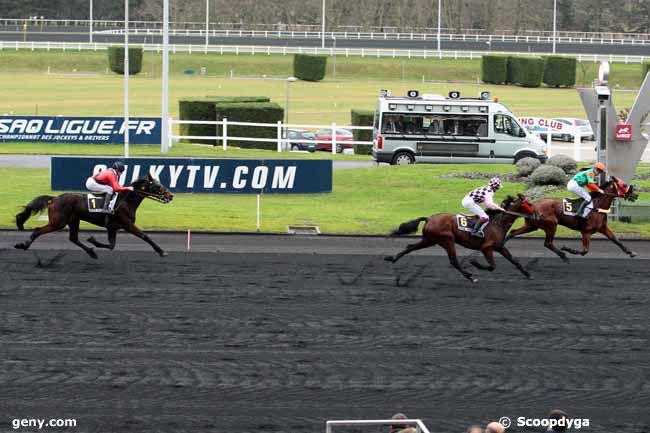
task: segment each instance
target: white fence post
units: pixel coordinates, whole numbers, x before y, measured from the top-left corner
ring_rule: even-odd
[[[546,139],[547,145],[547,154],[550,158],[552,155],[551,156],[552,140],[552,131],[553,131],[550,126],[548,127],[547,128],[547,135]]]
[[[168,136],[167,134],[168,142],[168,148],[172,148],[173,143],[172,136],[172,130],[173,126],[172,123],[172,119],[170,116],[168,119]]]
[[[580,132],[578,128],[576,128],[574,132],[574,157],[575,161],[580,162],[581,160],[581,139]]]
[[[222,131],[222,140],[223,150],[226,151],[227,149],[227,144],[228,140],[227,135],[227,118],[223,118]]]
[[[336,123],[333,122],[332,125],[332,150],[331,148],[332,154],[336,154]]]
[[[278,120],[277,123],[277,152],[282,152],[282,121]]]

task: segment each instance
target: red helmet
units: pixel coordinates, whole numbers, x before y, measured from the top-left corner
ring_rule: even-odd
[[[606,165],[600,162],[596,162],[593,167],[594,169],[598,169],[603,172],[607,171],[606,170]]]

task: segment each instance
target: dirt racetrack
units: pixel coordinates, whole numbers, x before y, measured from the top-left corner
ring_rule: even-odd
[[[570,267],[543,253],[540,241],[526,247],[542,252],[542,258],[524,258],[536,278],[527,282],[503,259],[494,273],[483,273],[477,285],[460,279],[445,258],[428,253],[407,257],[393,268],[377,254],[314,254],[296,249],[293,253],[173,252],[163,260],[149,250],[102,252],[98,262],[75,250],[16,251],[3,242],[0,252],[0,342],[3,354],[0,375],[0,431],[36,431],[11,429],[12,418],[77,418],[77,428],[46,431],[103,432],[323,432],[326,419],[386,418],[399,411],[423,420],[432,432],[461,432],[471,423],[483,423],[503,416],[536,418],[559,406],[575,418],[590,419],[584,432],[650,432],[650,261],[646,255],[631,260],[613,251],[615,258],[575,259]],[[541,431],[514,425],[508,432]],[[388,432],[377,427],[363,431]]]

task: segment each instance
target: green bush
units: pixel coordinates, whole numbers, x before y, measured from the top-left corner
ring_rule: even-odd
[[[641,81],[645,80],[645,78],[647,74],[650,69],[650,62],[646,61],[642,63],[641,64],[642,74]]]
[[[562,154],[557,154],[559,155],[555,155],[548,159],[547,164],[558,167],[563,170],[566,174],[571,175],[577,173],[577,162],[572,158],[566,155]]]
[[[507,80],[507,63],[508,59],[507,56],[499,55],[483,55],[481,59],[481,80],[486,83],[499,84],[505,83]]]
[[[228,121],[260,123],[270,123],[275,124],[283,119],[284,115],[284,109],[279,105],[275,103],[264,102],[234,103],[221,102],[214,105],[216,113],[216,120],[222,120],[226,117]],[[268,138],[273,139],[277,138],[277,126],[265,127],[238,125],[228,125],[228,136],[246,137],[255,138]],[[233,140],[229,139],[227,144],[245,148],[268,149],[277,149],[277,143],[273,142],[258,142]],[[222,126],[217,126],[217,135],[221,135]]]
[[[374,111],[370,110],[356,109],[351,109],[351,126],[373,126]],[[372,130],[360,130],[352,129],[354,141],[372,141]],[[371,154],[372,144],[354,144],[354,154]]]
[[[112,46],[107,48],[109,67],[115,73],[123,75],[124,73],[124,53],[125,55],[124,47],[118,46]],[[129,75],[134,75],[142,71],[143,48],[133,48],[129,47]]]
[[[295,54],[293,64],[294,72],[294,76],[302,80],[309,81],[321,81],[325,76],[327,60],[327,56],[319,55],[299,54]]]
[[[270,98],[261,96],[245,96],[241,97],[235,96],[231,97],[223,96],[212,96],[210,97],[179,100],[179,120],[216,121],[216,114],[215,103],[246,103],[269,102]],[[217,129],[216,125],[195,124],[179,124],[180,135],[185,136],[217,136]],[[184,142],[209,144],[216,145],[217,141],[213,139],[183,139]]]
[[[558,87],[561,86],[571,87],[575,85],[576,79],[576,59],[572,57],[552,56],[548,56],[544,58],[545,64],[544,63],[543,81],[546,85]]]
[[[532,184],[536,186],[545,185],[561,185],[567,183],[567,177],[565,173],[561,168],[551,165],[546,164],[539,167],[529,176],[529,180]]]
[[[539,87],[541,84],[544,67],[544,60],[539,57],[521,57],[509,56],[507,64],[507,83],[518,84],[524,87]]]
[[[531,157],[526,157],[519,160],[516,164],[516,168],[519,175],[523,177],[529,176],[533,172],[542,164],[539,159]]]

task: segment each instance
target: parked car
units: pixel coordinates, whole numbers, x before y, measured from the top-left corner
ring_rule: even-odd
[[[595,136],[589,121],[587,120],[572,118],[558,118],[553,120],[560,122],[567,126],[567,132],[553,134],[551,138],[564,141],[574,141],[574,131],[578,129],[581,140],[594,140]]]
[[[305,151],[314,152],[316,148],[316,143],[312,140],[316,140],[316,136],[312,131],[293,129],[289,129],[287,132],[287,137],[290,149],[290,150],[295,151]],[[301,141],[303,140],[309,140],[311,141]]]
[[[353,141],[353,135],[351,131],[341,128],[336,128],[336,141],[337,145],[336,152],[341,153],[343,149],[349,148],[353,148],[353,144],[348,142]],[[316,143],[316,150],[324,150],[332,152],[332,141],[333,137],[332,132],[332,128],[324,128],[315,133],[317,140],[325,140],[327,141]]]
[[[539,137],[543,140],[546,141],[547,137],[547,133],[548,129],[546,127],[538,125],[528,125],[527,124],[526,129],[533,134]]]

